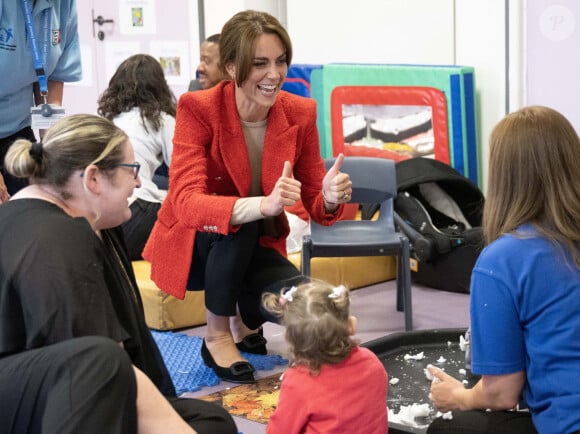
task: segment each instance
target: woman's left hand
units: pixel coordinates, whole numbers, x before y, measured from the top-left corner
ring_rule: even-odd
[[[348,174],[340,171],[344,160],[344,155],[341,153],[336,159],[334,164],[327,172],[323,180],[323,194],[325,201],[329,204],[340,204],[349,202],[352,194],[352,183]]]

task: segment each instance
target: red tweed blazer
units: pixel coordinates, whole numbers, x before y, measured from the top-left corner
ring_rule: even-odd
[[[192,259],[196,231],[214,232],[226,235],[239,229],[229,223],[235,201],[241,197],[248,197],[251,183],[251,171],[246,144],[236,106],[233,81],[224,81],[210,90],[184,93],[179,100],[173,141],[174,145],[170,168],[170,186],[168,194],[158,214],[158,218],[142,256],[153,264],[151,277],[160,289],[183,300]],[[282,91],[269,113],[262,157],[261,187],[265,195],[269,195],[282,172],[285,160],[291,161],[294,177],[302,182],[301,197],[303,205],[312,218],[321,224],[332,225],[340,215],[325,213],[321,191],[325,168],[320,154],[319,139],[316,123],[316,101]],[[280,237],[261,236],[260,244],[277,250],[282,255],[286,256],[286,238],[289,233],[289,223],[283,213],[274,220]]]

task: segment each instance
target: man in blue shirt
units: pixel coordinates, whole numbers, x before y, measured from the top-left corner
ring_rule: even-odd
[[[81,63],[77,23],[77,15],[76,0],[17,0],[0,2],[0,120],[0,203],[25,185],[23,181],[6,174],[3,169],[4,157],[10,145],[18,138],[36,139],[31,128],[30,107],[44,103],[40,90],[29,35],[28,36],[24,3],[28,3],[32,11],[32,24],[36,35],[38,50],[48,82],[47,104],[62,105],[63,88],[64,82],[72,82],[81,80]]]

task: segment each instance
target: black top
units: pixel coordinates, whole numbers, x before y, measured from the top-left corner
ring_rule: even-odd
[[[92,335],[105,336],[123,343],[134,365],[143,371],[165,395],[174,396],[175,391],[158,349],[145,322],[142,303],[130,262],[127,258],[123,241],[119,229],[103,230],[101,241],[84,218],[72,218],[59,207],[47,201],[36,199],[19,199],[10,201],[0,206],[0,357],[51,344],[76,337]]]

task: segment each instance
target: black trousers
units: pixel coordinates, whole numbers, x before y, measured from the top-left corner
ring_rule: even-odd
[[[177,398],[168,398],[170,403],[176,411],[183,419],[190,426],[199,434],[236,434],[239,432],[231,415],[222,407],[218,404],[197,399]]]
[[[14,143],[14,141],[20,138],[25,138],[35,143],[36,139],[33,130],[29,127],[27,127],[14,134],[0,139],[0,172],[4,179],[9,194],[12,195],[29,184],[27,179],[17,178],[6,172],[4,168],[4,159],[9,147]]]
[[[73,339],[45,347],[17,354],[0,359],[0,433],[5,434],[137,434],[137,411],[136,407],[137,387],[131,360],[119,344],[108,338],[91,336]],[[238,431],[231,415],[221,406],[203,400],[168,397],[168,401],[182,418],[200,434],[236,434]]]
[[[150,202],[140,199],[136,199],[130,206],[132,216],[128,221],[124,222],[121,226],[130,260],[134,261],[143,259],[142,252],[151,233],[153,227],[157,219],[157,215],[161,205],[160,203]]]
[[[428,428],[427,434],[511,434],[515,433],[520,434],[537,434],[529,412],[503,411],[453,411],[453,419],[449,420],[445,420],[441,418],[435,419]]]
[[[68,434],[137,433],[136,394],[136,382],[130,359],[125,351],[113,340],[102,337],[81,337],[41,348],[20,353],[0,359],[0,428],[1,433],[20,434]]]
[[[261,232],[261,222],[250,222],[242,225],[237,232],[224,235],[205,232],[197,232],[188,284],[188,290],[205,290],[205,300],[207,309],[219,316],[236,316],[236,305],[238,305],[243,322],[247,327],[254,329],[267,321],[276,322],[277,318],[264,311],[261,304],[262,294],[266,292],[278,292],[283,288],[299,284],[306,279],[290,261],[274,250],[260,246],[258,242]]]

